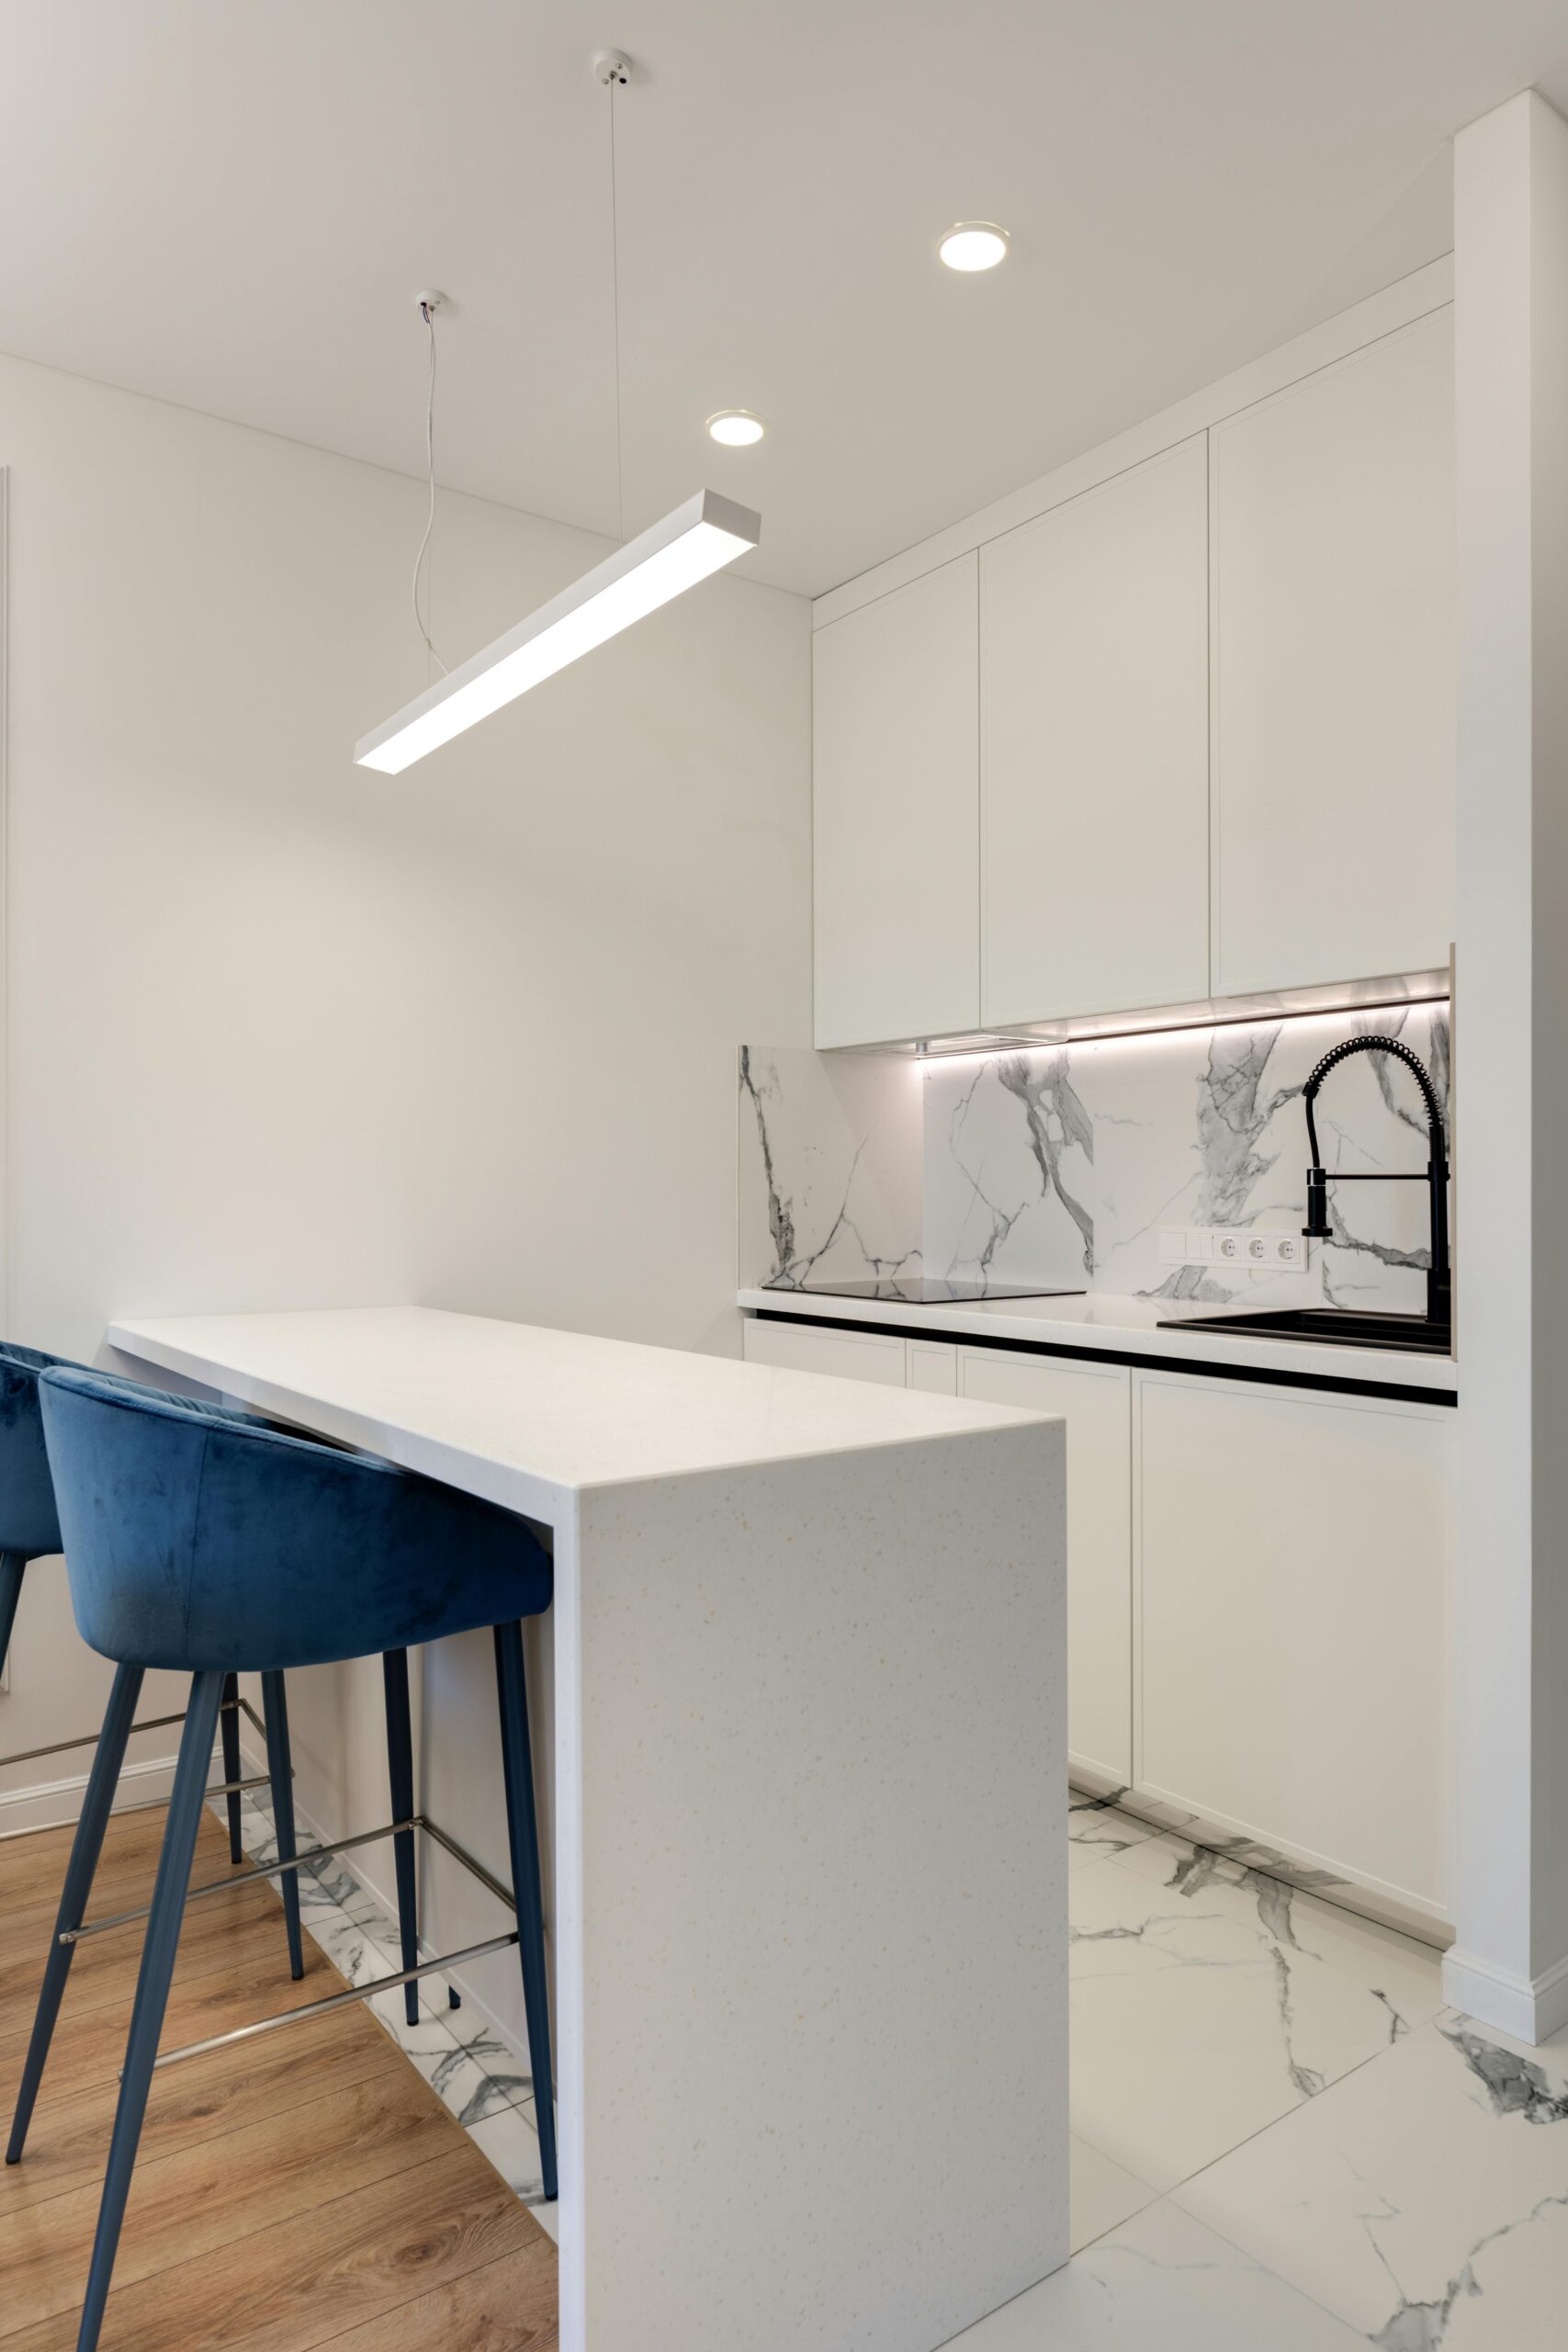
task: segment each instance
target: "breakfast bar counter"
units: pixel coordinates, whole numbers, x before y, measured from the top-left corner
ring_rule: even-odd
[[[423,1308],[400,1306],[118,1320],[107,1336],[117,1369],[190,1382],[484,1497],[549,1528],[555,1561],[552,1932],[560,2136],[560,2343],[578,2352],[931,2352],[1066,2259],[1065,1484],[1062,1422],[1041,1414]]]

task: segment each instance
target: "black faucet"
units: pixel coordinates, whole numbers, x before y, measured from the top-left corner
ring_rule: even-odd
[[[1325,1190],[1330,1178],[1322,1162],[1314,1114],[1314,1101],[1326,1076],[1338,1064],[1357,1052],[1376,1051],[1391,1054],[1411,1070],[1420,1089],[1427,1116],[1429,1135],[1429,1163],[1426,1172],[1337,1171],[1332,1181],[1426,1181],[1430,1188],[1430,1257],[1427,1286],[1427,1320],[1446,1329],[1451,1325],[1451,1283],[1449,1245],[1447,1190],[1449,1176],[1441,1111],[1427,1071],[1415,1054],[1400,1041],[1384,1035],[1360,1035],[1340,1043],[1321,1058],[1307,1080],[1303,1093],[1313,1162],[1307,1172],[1307,1222],[1302,1230],[1306,1238],[1331,1239]]]

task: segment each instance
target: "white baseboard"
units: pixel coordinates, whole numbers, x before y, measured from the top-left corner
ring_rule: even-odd
[[[89,1775],[85,1770],[78,1774],[0,1793],[0,1839],[50,1827],[72,1825],[77,1820]],[[125,1765],[121,1772],[113,1808],[118,1813],[168,1802],[172,1790],[176,1758],[171,1755]],[[214,1776],[222,1777],[220,1760]]]
[[[1443,1991],[1449,2004],[1483,2025],[1489,2025],[1530,2046],[1538,2046],[1568,2024],[1568,1955],[1536,1978],[1527,1979],[1500,1969],[1455,1945],[1443,1961]]]

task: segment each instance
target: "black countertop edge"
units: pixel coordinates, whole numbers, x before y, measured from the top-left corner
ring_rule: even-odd
[[[839,1331],[859,1331],[900,1339],[921,1338],[960,1347],[973,1347],[1071,1359],[1163,1372],[1183,1372],[1207,1378],[1400,1402],[1454,1408],[1458,1402],[1457,1390],[1408,1385],[1382,1380],[1361,1380],[1289,1368],[1273,1369],[1211,1362],[1179,1353],[1158,1354],[954,1331],[938,1324],[922,1328],[845,1317],[815,1315],[789,1309],[747,1307],[744,1311],[765,1320],[778,1320]]]

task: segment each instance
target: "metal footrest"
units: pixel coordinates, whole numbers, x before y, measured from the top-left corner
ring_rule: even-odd
[[[100,1733],[80,1736],[0,1758],[0,1770],[82,1747],[97,1746]],[[144,1732],[184,1724],[186,1713],[182,1712],[132,1724],[130,1736]],[[243,1695],[234,1701],[223,1702],[220,1712],[243,1711],[265,1739],[265,1721]],[[240,1788],[263,1784],[254,1781],[223,1785]],[[222,1792],[209,1790],[209,1795]]]
[[[238,2028],[160,2054],[154,2062],[157,2068],[236,2043],[288,2025],[328,2013],[434,1973],[519,1944],[518,1931],[513,1928],[481,1942]],[[238,1885],[286,1876],[329,1857],[413,1830],[425,1833],[515,1916],[514,1893],[434,1821],[418,1813],[405,1820],[318,1845],[289,1859],[259,1863],[187,1891],[186,1904]],[[62,1934],[59,1941],[72,1944],[149,1917],[150,1905],[93,1921]]]
[[[276,2029],[329,2013],[389,1989],[398,1988],[430,1973],[517,1945],[520,1937],[514,1928],[479,1943],[344,1991],[164,2053],[155,2058],[154,2070],[247,2040]]]

